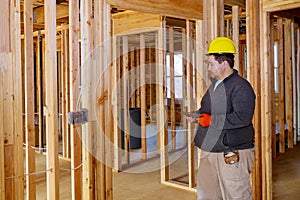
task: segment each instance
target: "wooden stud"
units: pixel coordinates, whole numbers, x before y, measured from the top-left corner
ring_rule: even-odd
[[[147,143],[146,132],[146,62],[145,58],[146,54],[145,43],[145,35],[146,34],[142,33],[140,35],[140,85],[141,89],[140,87],[141,94],[140,92],[141,102],[141,130],[142,150],[142,158],[145,159],[146,159],[147,151],[147,146],[146,141]]]
[[[46,48],[45,62],[46,78],[46,89],[47,93],[46,98],[46,108],[47,112],[46,119],[46,128],[47,136],[46,134],[47,144],[47,199],[59,199],[59,192],[58,169],[58,132],[57,95],[57,72],[56,49],[56,3],[51,0],[45,0],[45,28],[46,32],[45,36]]]
[[[70,67],[69,68],[69,73],[70,108],[70,112],[73,112],[77,110],[80,86],[80,73],[79,40],[79,17],[78,13],[79,9],[79,2],[75,0],[71,0],[69,3],[69,22],[70,26],[69,31],[69,49],[71,50],[69,56]],[[81,154],[82,150],[81,137],[81,129],[80,125],[71,125],[70,128],[70,144],[71,170],[72,168],[71,175],[71,188],[72,200],[82,200],[82,169],[80,166],[82,162],[82,158]]]
[[[21,33],[20,20],[20,1],[18,0],[14,1],[10,0],[11,12],[11,26],[15,28],[11,29],[12,37],[11,44],[13,57],[14,75],[13,73],[14,87],[14,128],[15,140],[14,151],[16,154],[14,161],[15,179],[15,199],[24,199],[24,165],[23,133],[24,129],[23,122],[23,112],[22,83],[22,75],[21,52],[21,42],[20,37]],[[0,193],[0,199],[2,196]]]
[[[285,111],[286,109],[285,116],[286,122],[288,130],[287,129],[288,134],[287,136],[288,148],[293,148],[293,90],[292,63],[292,54],[291,49],[292,51],[291,44],[291,22],[290,18],[285,20],[284,31],[285,36],[284,39],[284,68],[285,88],[285,95],[284,93],[285,99]]]
[[[137,87],[135,93],[136,98],[134,99],[136,99],[135,106],[137,107],[141,107],[141,103],[140,92],[141,88],[139,87]],[[136,79],[136,83],[134,83],[138,86],[142,85],[139,83],[141,82],[140,77],[140,68],[136,67],[134,71],[135,71]],[[136,66],[140,66],[140,49],[137,49],[136,52],[135,64]]]
[[[172,137],[171,141],[171,148],[173,152],[176,148],[176,130],[175,107],[175,81],[174,58],[174,31],[173,27],[169,27],[169,48],[170,66],[170,91],[171,99],[170,112],[171,122],[171,126],[172,134],[171,132]]]
[[[159,64],[160,66],[159,51],[160,50],[159,43],[159,31],[157,31],[155,35],[155,54],[156,66],[154,67],[155,69],[155,92],[156,108],[154,112],[155,112],[154,119],[155,122],[156,120],[156,125],[158,128],[158,124],[159,106],[159,100],[158,102],[159,94],[159,84],[158,73],[160,73]],[[161,146],[164,144],[161,144],[160,134],[159,133],[157,129],[156,139],[157,143],[157,153],[160,154]]]
[[[192,63],[193,61],[192,57],[193,53],[193,45],[192,40],[193,42],[192,29],[192,22],[188,20],[186,21],[187,39],[187,87],[187,91],[188,111],[191,112],[195,110],[194,106],[193,83],[193,67]],[[193,141],[194,136],[193,133],[193,129],[194,127],[192,123],[188,123],[188,160],[189,180],[189,187],[192,188],[196,186],[195,165],[194,160],[194,149],[195,145]]]
[[[297,91],[296,86],[297,88],[296,82],[297,78],[296,69],[296,62],[295,43],[295,39],[296,41],[295,34],[296,30],[294,21],[292,21],[291,24],[291,52],[292,56],[291,60],[292,64],[292,74],[293,94],[293,144],[295,145],[297,141],[297,102]]]
[[[284,51],[283,38],[284,40],[283,33],[283,22],[282,18],[279,18],[278,20],[277,18],[278,34],[278,81],[279,88],[278,95],[278,107],[279,131],[279,152],[284,154],[285,150],[285,130],[284,125],[285,127],[285,122],[284,120],[285,114],[284,93],[284,58],[283,49]]]
[[[96,98],[97,100],[96,107],[92,109],[98,110],[96,111],[98,126],[100,130],[100,134],[94,135],[89,139],[92,139],[91,143],[92,149],[95,149],[95,154],[92,154],[95,156],[95,191],[91,191],[95,194],[95,199],[105,199],[106,183],[106,169],[105,165],[107,161],[105,156],[106,152],[105,147],[106,144],[105,139],[106,128],[105,120],[103,116],[106,116],[105,109],[105,101],[107,97],[105,93],[105,87],[106,68],[105,58],[103,54],[104,48],[104,35],[103,31],[104,17],[104,12],[103,1],[98,1],[94,6],[94,24],[93,28],[94,40],[94,47],[92,58],[94,64],[95,61],[95,67],[93,64],[94,75],[90,74],[92,81],[95,82],[99,85],[95,85],[91,82],[91,87],[94,91],[97,87]],[[90,43],[91,47],[93,45]],[[109,119],[106,121],[109,122]],[[94,176],[92,173],[91,176]],[[90,97],[93,98],[93,96]],[[90,100],[93,101],[93,99]]]
[[[105,126],[105,133],[106,137],[109,142],[106,142],[104,148],[102,147],[105,152],[106,157],[105,158],[105,182],[102,184],[105,184],[105,199],[109,200],[113,200],[113,177],[112,173],[113,159],[113,148],[111,144],[113,144],[113,126],[112,121],[113,123],[112,112],[112,84],[111,80],[112,74],[111,69],[112,71],[111,60],[111,42],[107,44],[107,41],[110,41],[112,35],[111,30],[111,22],[110,13],[111,9],[110,5],[106,4],[105,1],[101,1],[103,8],[103,23],[101,24],[101,28],[103,31],[103,39],[101,42],[104,44],[103,49],[103,53],[104,63],[103,67],[105,67],[106,75],[105,83],[104,85],[105,91],[104,95],[109,98],[104,98],[105,115],[107,120]]]
[[[38,121],[38,144],[39,148],[43,148],[42,133],[43,135],[43,99],[42,92],[43,88],[42,79],[43,70],[42,61],[42,55],[41,51],[42,49],[41,40],[41,35],[38,35],[36,38],[36,85],[37,90],[36,92],[37,106],[36,104],[37,109]]]
[[[135,89],[137,89],[136,85],[136,77],[137,65],[135,65],[135,48],[133,47],[130,48],[130,54],[129,52],[130,57],[129,74],[130,76],[129,81],[130,85],[129,89],[130,99],[130,107],[132,108],[136,107],[136,94]]]
[[[272,200],[272,166],[271,133],[271,122],[272,124],[271,117],[272,113],[271,106],[270,93],[273,92],[273,88],[271,88],[270,79],[270,73],[274,73],[270,66],[270,62],[269,49],[271,48],[269,39],[270,31],[270,13],[262,11],[260,13],[263,27],[260,40],[262,41],[261,46],[262,51],[260,56],[262,67],[261,79],[263,84],[261,86],[262,95],[261,101],[262,99],[261,112],[262,120],[261,124],[263,124],[262,129],[262,199],[268,200]]]
[[[197,20],[196,23],[196,46],[195,44],[196,52],[196,88],[196,109],[200,108],[201,104],[201,100],[206,90],[205,78],[207,73],[207,70],[204,64],[204,55],[203,42],[204,40],[203,35],[204,37],[203,30],[203,21],[201,20]],[[198,161],[197,165],[199,168],[200,162],[201,149],[199,147],[197,153],[198,157]]]
[[[165,124],[164,99],[164,88],[163,90],[164,82],[164,75],[165,61],[164,63],[165,57],[165,30],[166,25],[164,20],[162,18],[161,20],[161,27],[158,31],[158,49],[157,47],[158,53],[158,64],[156,68],[156,76],[157,78],[156,83],[158,84],[156,93],[157,97],[156,101],[157,109],[157,119],[156,117],[157,125],[157,133],[159,137],[160,141],[160,153],[161,173],[161,183],[163,183],[169,180],[169,166],[168,143],[168,134],[165,130]]]
[[[123,129],[124,135],[124,139],[125,159],[125,163],[128,164],[130,163],[129,148],[130,148],[129,143],[130,145],[130,128],[129,119],[128,94],[128,36],[123,36],[123,49],[122,53],[123,59],[123,112],[124,131]]]
[[[114,128],[113,126],[114,134],[114,170],[117,171],[121,170],[121,139],[120,118],[120,102],[121,98],[119,97],[120,91],[120,83],[118,83],[120,75],[120,65],[119,61],[120,55],[119,49],[120,51],[119,37],[115,36],[112,36],[112,68],[112,90],[112,96],[113,116],[113,120]]]
[[[25,50],[25,114],[26,136],[26,174],[30,174],[36,171],[35,164],[35,150],[31,147],[35,146],[35,140],[34,107],[35,109],[34,100],[35,96],[34,79],[34,74],[33,51],[33,2],[30,0],[25,0],[24,3],[25,7],[24,8],[24,30],[25,40],[24,38]],[[36,181],[35,175],[29,175],[26,180],[26,189],[27,199],[36,199]]]
[[[69,87],[70,89],[69,82],[69,55],[68,48],[69,50],[68,39],[68,31],[67,29],[62,31],[61,47],[61,61],[62,59],[61,65],[62,63],[61,70],[61,75],[62,89],[61,87],[62,93],[62,104],[61,111],[62,115],[61,120],[62,128],[62,132],[63,138],[62,136],[63,144],[63,157],[70,158],[70,135],[69,128],[67,120],[67,114],[69,111]]]
[[[271,45],[269,46],[274,47],[272,48],[270,50],[270,56],[274,59],[270,59],[270,63],[272,68],[275,69],[274,58],[274,49],[275,42],[274,37],[275,37],[274,32],[274,18],[272,14],[270,17],[270,24],[271,28],[270,37]],[[276,150],[277,143],[276,138],[276,118],[275,114],[271,116],[272,126],[271,125],[272,141],[272,157],[275,158],[277,153]],[[273,113],[276,113],[275,96],[275,91],[274,89],[271,93],[270,100],[271,98],[271,108]],[[271,73],[270,76],[270,80],[271,88],[275,88],[275,77],[274,73]]]
[[[84,145],[84,148],[82,148],[82,154],[84,159],[82,172],[83,176],[82,190],[85,191],[85,195],[83,195],[83,199],[89,200],[95,198],[95,169],[93,153],[93,137],[96,132],[96,123],[91,121],[95,121],[94,109],[96,99],[92,98],[93,94],[95,81],[94,79],[95,72],[92,57],[93,40],[92,35],[92,0],[81,0],[80,3],[80,20],[81,24],[80,28],[81,34],[81,82],[83,86],[82,94],[83,96],[82,107],[87,108],[89,112],[88,116],[89,122],[82,126],[82,141]],[[104,178],[103,176],[100,177]]]
[[[182,112],[186,112],[187,110],[187,88],[187,79],[186,75],[187,61],[187,39],[186,35],[187,33],[186,28],[183,28],[182,31],[182,97],[181,108]],[[185,115],[181,115],[182,117],[182,125],[184,130],[188,129],[187,128],[187,121]],[[187,132],[184,132],[184,147],[187,147],[188,143],[187,138]]]
[[[0,197],[1,199],[5,199],[5,169],[5,158],[4,135],[4,117],[3,98],[3,84],[4,86],[3,79],[3,72],[4,64],[2,61],[4,60],[3,55],[3,53],[0,53]]]
[[[246,9],[247,15],[246,19],[247,29],[246,33],[247,41],[247,78],[250,82],[253,88],[256,95],[256,104],[254,112],[253,123],[255,131],[255,154],[253,166],[252,177],[252,184],[253,196],[258,199],[260,199],[262,192],[262,158],[262,152],[261,141],[262,143],[261,128],[262,115],[261,106],[261,82],[261,76],[262,72],[259,67],[261,62],[260,59],[260,48],[259,44],[260,38],[260,33],[259,26],[260,22],[259,13],[257,9],[259,6],[259,0],[248,0],[246,3],[247,8]]]
[[[240,66],[240,64],[239,57],[240,59],[239,50],[239,46],[240,48],[239,42],[240,44],[239,37],[239,7],[237,6],[233,6],[232,9],[232,16],[233,30],[233,34],[232,38],[234,42],[236,50],[236,52],[234,61],[234,67],[238,70],[239,74],[243,77],[243,66]]]

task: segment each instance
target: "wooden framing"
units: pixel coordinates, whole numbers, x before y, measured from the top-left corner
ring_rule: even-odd
[[[164,93],[163,89],[164,83],[164,79],[165,57],[165,44],[166,46],[165,41],[166,34],[165,36],[166,26],[165,22],[162,17],[161,21],[160,28],[158,31],[158,38],[157,36],[158,42],[158,49],[157,47],[158,53],[158,61],[156,69],[156,78],[157,76],[156,82],[157,86],[156,101],[158,109],[157,110],[157,135],[159,136],[160,144],[161,145],[157,145],[160,151],[161,175],[161,183],[166,183],[169,179],[169,165],[168,142],[168,135],[165,131],[165,125],[164,100]]]
[[[5,157],[4,136],[4,127],[2,126],[4,123],[4,110],[2,100],[3,102],[3,72],[4,64],[2,60],[3,58],[3,54],[1,51],[0,56],[0,97],[0,126],[0,168],[0,197],[1,199],[5,199],[5,171],[3,170],[5,166]]]
[[[193,77],[193,57],[192,59],[193,53],[193,45],[192,26],[192,22],[188,20],[187,20],[186,24],[187,36],[187,58],[186,56],[187,64],[187,90],[188,112],[191,112],[195,110],[193,88],[194,88]],[[189,184],[189,188],[193,188],[197,185],[196,184],[195,161],[195,156],[194,149],[195,145],[193,140],[194,136],[193,129],[194,129],[194,125],[192,123],[188,123],[188,153],[188,160]]]
[[[278,69],[279,83],[278,102],[278,106],[279,134],[279,152],[284,154],[285,150],[285,127],[284,129],[285,123],[285,102],[284,94],[285,96],[284,87],[284,56],[283,52],[284,48],[283,27],[283,22],[282,18],[278,18],[280,19],[277,19],[278,31]]]
[[[247,58],[247,78],[253,86],[254,91],[256,95],[256,107],[254,113],[254,117],[253,122],[255,130],[255,147],[256,149],[255,154],[254,165],[252,175],[252,186],[254,198],[260,199],[262,193],[261,184],[261,175],[262,171],[261,162],[262,164],[261,158],[262,154],[261,153],[261,109],[261,104],[260,100],[261,96],[261,91],[260,78],[261,70],[256,66],[260,66],[260,46],[259,46],[260,36],[258,28],[260,23],[259,10],[255,8],[259,7],[259,1],[257,0],[251,1],[253,0],[248,0],[246,3],[247,6],[246,11],[246,16],[247,29],[246,33],[247,41]]]
[[[15,28],[11,29],[12,38],[11,39],[13,59],[12,63],[15,67],[13,75],[14,85],[14,129],[15,139],[14,152],[17,152],[14,161],[14,172],[16,177],[15,180],[15,199],[24,199],[24,170],[23,165],[24,157],[22,153],[23,151],[23,120],[22,112],[23,114],[22,105],[23,107],[22,91],[22,78],[21,55],[21,44],[20,35],[21,31],[20,22],[20,0],[15,1],[10,1],[11,17],[11,26]]]
[[[26,139],[26,174],[30,174],[34,172],[36,168],[35,165],[35,150],[31,147],[35,146],[35,130],[34,117],[35,119],[34,112],[34,96],[35,98],[34,89],[34,75],[33,52],[33,8],[31,0],[25,0],[24,15],[24,33],[25,39],[24,37],[25,51],[25,109]],[[36,199],[36,184],[35,175],[28,175],[26,182],[27,186],[26,189],[27,199]]]
[[[5,32],[1,35],[0,54],[0,123],[0,199],[24,199],[24,181],[26,176],[26,194],[28,199],[34,199],[36,191],[34,178],[35,168],[34,150],[30,147],[35,145],[34,101],[38,99],[40,137],[43,129],[43,109],[45,104],[47,141],[47,199],[59,199],[58,161],[57,64],[57,46],[62,50],[62,81],[64,104],[63,114],[64,156],[71,157],[72,199],[112,199],[112,159],[113,149],[111,144],[115,144],[115,167],[120,170],[120,131],[116,124],[120,119],[120,98],[113,95],[112,91],[120,77],[119,60],[120,49],[113,49],[113,59],[110,54],[111,42],[104,43],[112,33],[119,36],[112,44],[119,48],[119,38],[123,36],[123,71],[128,70],[128,34],[139,34],[139,50],[133,50],[131,62],[131,71],[135,65],[141,65],[140,70],[131,76],[138,76],[139,80],[132,80],[131,90],[135,89],[134,85],[141,85],[140,89],[135,92],[132,106],[141,106],[142,134],[142,153],[144,160],[147,154],[145,121],[146,109],[146,91],[145,84],[148,74],[143,66],[147,64],[147,54],[158,63],[158,67],[150,72],[157,74],[156,82],[152,76],[150,82],[160,83],[155,90],[150,85],[150,91],[156,91],[156,105],[159,107],[156,118],[158,130],[158,147],[161,158],[161,183],[172,186],[186,189],[186,187],[170,181],[169,173],[168,134],[165,129],[164,98],[166,41],[165,22],[162,16],[167,15],[188,19],[188,26],[183,28],[182,35],[191,37],[192,20],[196,19],[196,36],[197,44],[194,48],[186,37],[182,39],[183,55],[186,59],[183,63],[184,78],[188,83],[183,84],[183,95],[190,97],[195,92],[186,85],[192,85],[191,55],[195,47],[196,61],[199,65],[196,84],[197,108],[208,81],[203,62],[203,54],[212,38],[224,35],[224,16],[223,3],[234,6],[232,17],[234,28],[233,38],[238,49],[240,37],[238,33],[239,6],[246,6],[244,1],[215,0],[203,1],[168,1],[162,2],[131,0],[126,1],[114,0],[102,1],[93,6],[92,1],[81,1],[81,25],[79,29],[79,1],[69,1],[69,7],[65,4],[57,5],[55,1],[46,0],[42,3],[31,0],[23,0],[24,17],[25,73],[22,77],[21,57],[21,35],[20,0],[0,1],[3,12],[0,13],[0,23]],[[256,130],[255,141],[256,151],[254,168],[252,178],[254,199],[272,199],[272,155],[276,156],[275,122],[273,68],[273,12],[300,7],[299,1],[295,0],[284,1],[280,0],[248,0],[246,3],[247,35],[247,77],[255,90],[257,103],[253,122]],[[280,83],[279,102],[279,135],[280,152],[285,152],[285,124],[288,124],[287,137],[288,147],[292,148],[295,142],[294,133],[300,134],[299,95],[299,33],[293,37],[294,29],[299,29],[291,19],[278,17],[277,22],[278,31]],[[66,123],[66,115],[68,111],[68,97],[70,101],[70,111],[76,111],[80,106],[78,102],[83,99],[82,107],[87,107],[89,111],[97,110],[97,116],[90,113],[88,122],[83,129],[84,141],[88,149],[82,149],[81,140],[81,128],[78,124],[70,127]],[[127,91],[128,76],[123,87],[124,99],[125,149],[126,163],[130,163],[130,132]],[[195,185],[194,159],[191,126],[189,123],[189,131],[185,143],[189,150],[189,189],[193,190]],[[37,67],[44,76],[44,80],[38,80],[38,91],[34,92],[34,57],[33,48],[36,40]],[[149,14],[126,11],[113,16],[114,29],[110,29],[110,5],[121,8],[153,13]],[[171,68],[175,67],[173,53],[177,47],[174,41],[174,31],[171,27],[169,44]],[[146,49],[147,31],[157,31],[156,43],[149,44],[149,53]],[[171,129],[175,131],[175,96],[171,95]],[[26,127],[26,175],[23,166],[23,134]],[[56,26],[57,20],[69,17],[70,25]],[[93,96],[93,91],[97,89],[97,76],[106,75],[99,83],[100,92]],[[94,54],[87,56],[97,45],[101,46],[99,58]],[[295,67],[294,38],[297,38],[297,62]],[[188,97],[187,102],[189,111],[193,110],[194,103]],[[172,150],[176,149],[176,135],[172,134]],[[171,90],[174,89],[174,73],[171,69]],[[23,128],[23,102],[25,98],[25,125]],[[61,47],[57,42],[57,31],[61,32]],[[93,135],[98,132],[96,122],[103,133],[100,137]],[[34,27],[43,27],[45,22],[45,30],[33,32]],[[151,53],[150,47],[155,46],[157,58]],[[22,98],[22,78],[25,82],[24,98]],[[93,153],[99,147],[98,151],[101,162]],[[40,59],[43,55],[44,65],[39,67]],[[44,8],[33,8],[36,4],[44,5]],[[43,147],[45,141],[39,140],[39,147]],[[79,52],[79,42],[81,42],[81,59]],[[68,128],[70,128],[70,144],[68,137]],[[110,63],[115,57],[114,64],[112,68]],[[239,64],[237,55],[235,66]],[[81,91],[84,96],[79,101]],[[114,119],[110,109],[114,109]],[[35,93],[40,96],[34,100]],[[68,58],[68,49],[72,49]],[[70,97],[66,96],[70,89]],[[87,59],[92,63],[85,63]],[[46,103],[42,101],[46,96]],[[82,34],[79,40],[80,29]]]
[[[286,18],[285,22],[284,31],[285,35],[284,40],[284,59],[285,65],[284,69],[285,89],[285,111],[286,109],[285,117],[288,130],[287,143],[288,141],[288,148],[293,148],[293,96],[293,85],[292,81],[293,77],[292,72],[292,49],[291,44],[292,46],[291,33],[291,20]]]
[[[141,130],[142,150],[142,158],[145,159],[146,157],[147,150],[147,146],[146,141],[147,141],[146,136],[146,92],[146,67],[145,56],[146,50],[145,41],[145,37],[144,33],[141,33],[140,36],[140,87],[141,107]]]
[[[202,19],[202,13],[200,12],[203,8],[202,1],[186,0],[183,2],[180,0],[166,0],[163,2],[155,0],[153,1],[154,0],[149,1],[149,0],[144,1],[138,0],[128,0],[124,1],[120,0],[107,0],[107,3],[115,6],[121,8],[129,10],[134,10],[149,13],[156,13],[156,14],[172,16],[181,18],[194,19]]]
[[[269,51],[270,47],[271,47],[270,42],[269,33],[270,35],[270,13],[263,11],[261,11],[261,23],[263,24],[263,28],[261,31],[261,36],[260,40],[264,42],[260,44],[262,45],[261,55],[261,60],[262,68],[261,79],[265,84],[261,84],[261,97],[262,95],[261,108],[262,118],[261,120],[263,125],[262,130],[262,190],[262,199],[272,199],[272,159],[271,144],[272,132],[271,134],[272,126],[271,128],[272,122],[271,118],[272,112],[271,106],[270,93],[274,90],[270,86],[269,74],[274,72],[271,71]]]
[[[169,30],[169,48],[170,66],[170,84],[171,102],[170,110],[171,118],[171,131],[172,129],[171,149],[174,151],[176,148],[176,134],[175,129],[176,131],[175,108],[175,85],[174,59],[174,31],[173,27],[171,27],[167,30]]]
[[[129,109],[128,101],[129,99],[127,90],[128,88],[128,43],[128,36],[123,36],[123,49],[122,53],[123,57],[123,100],[123,110],[124,130],[124,141],[125,159],[125,163],[128,164],[130,163],[129,149],[130,147],[130,133],[129,114]]]
[[[243,76],[243,66],[240,65],[240,57],[239,50],[240,46],[239,27],[239,7],[237,6],[233,6],[232,9],[232,14],[233,34],[232,39],[234,42],[236,50],[234,67],[236,68],[241,76]]]
[[[71,0],[69,3],[69,21],[70,25],[69,32],[69,49],[73,49],[70,51],[69,58],[70,67],[69,72],[70,72],[69,76],[70,88],[69,87],[70,95],[70,111],[73,112],[77,110],[77,104],[79,96],[80,74],[79,72],[80,70],[79,41],[79,17],[78,13],[79,7],[79,2],[75,0]],[[74,125],[70,127],[70,144],[71,170],[72,168],[71,175],[71,186],[72,200],[82,200],[82,167],[81,169],[82,160],[81,151],[82,153],[81,134],[81,127],[78,125]]]
[[[58,170],[58,126],[57,99],[57,71],[56,48],[56,3],[50,0],[45,0],[45,28],[46,32],[45,37],[45,59],[46,89],[47,93],[46,98],[46,129],[47,135],[46,137],[47,145],[47,196],[48,199],[59,199]]]
[[[142,32],[146,32],[151,30],[156,29],[159,27],[160,20],[159,15],[150,14],[133,11],[126,11],[121,13],[112,15],[112,18],[114,26],[113,27],[113,35],[127,35]]]
[[[93,67],[91,51],[93,47],[92,32],[92,0],[82,1],[80,3],[80,15],[81,45],[81,85],[85,87],[82,88],[83,101],[82,99],[82,107],[87,108],[89,112],[88,117],[89,121],[95,120],[95,117],[93,111],[96,100],[91,98],[95,79],[92,80],[93,75],[96,74]],[[82,141],[84,145],[84,148],[82,148],[83,164],[83,177],[82,190],[85,191],[85,196],[84,194],[82,198],[88,200],[93,199],[94,195],[95,187],[95,176],[94,178],[95,170],[93,152],[92,153],[93,145],[93,135],[96,131],[96,124],[89,122],[82,126]]]

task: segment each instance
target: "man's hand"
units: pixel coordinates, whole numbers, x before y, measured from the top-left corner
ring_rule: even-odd
[[[198,118],[198,122],[202,127],[206,127],[211,125],[211,115],[206,113],[200,114],[200,117]]]

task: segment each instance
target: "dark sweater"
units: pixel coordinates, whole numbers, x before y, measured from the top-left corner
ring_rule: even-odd
[[[215,80],[203,97],[201,103],[201,108],[197,111],[200,113],[206,113],[211,114],[211,125],[208,127],[203,127],[199,125],[194,139],[195,145],[204,150],[210,152],[223,152],[233,150],[245,149],[254,147],[254,130],[252,121],[255,105],[255,95],[251,86],[247,80],[239,76],[236,70],[234,70],[233,74],[223,80],[214,91]]]

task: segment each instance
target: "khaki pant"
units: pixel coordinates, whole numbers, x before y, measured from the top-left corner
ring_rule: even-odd
[[[250,183],[250,173],[252,169],[253,162],[254,156],[254,149],[248,149],[244,150],[239,150],[240,158],[239,162],[235,164],[225,164],[223,153],[210,153],[202,151],[201,154],[200,163],[197,175],[197,184],[198,200],[233,200],[237,199],[246,200],[252,200],[252,191]]]

